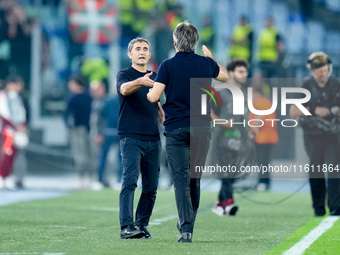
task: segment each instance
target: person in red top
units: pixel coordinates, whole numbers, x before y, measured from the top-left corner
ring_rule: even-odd
[[[260,116],[250,112],[249,115],[249,119],[259,119],[263,120],[264,125],[256,130],[256,135],[254,139],[256,150],[256,156],[258,165],[267,166],[269,165],[271,156],[271,150],[273,145],[278,143],[279,139],[276,122],[264,121],[265,119],[276,119],[276,113]],[[266,110],[271,108],[272,102],[265,96],[263,92],[263,88],[265,84],[265,81],[262,74],[258,73],[259,74],[255,74],[252,80],[253,96],[253,105],[255,109],[260,110]],[[257,187],[257,191],[264,191],[270,188],[270,172],[261,172],[259,176],[259,181]]]
[[[5,89],[0,92],[0,134],[1,138],[0,149],[0,188],[15,189],[15,184],[7,179],[12,173],[14,161],[16,155],[19,148],[27,145],[27,137],[25,133],[26,129],[26,113],[22,99],[19,94],[23,90],[24,83],[21,77],[17,76],[11,76],[6,79]],[[19,141],[24,135],[24,141]]]

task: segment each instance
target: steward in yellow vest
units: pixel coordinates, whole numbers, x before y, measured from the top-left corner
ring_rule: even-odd
[[[269,61],[274,62],[278,59],[277,41],[278,32],[277,32],[276,28],[272,27],[268,28],[266,28],[261,31],[259,39],[259,57],[260,61]]]
[[[133,29],[140,34],[144,29],[148,26],[149,22],[154,15],[154,13],[153,13],[156,9],[156,1],[154,0],[135,0],[135,7],[134,11],[135,13],[136,21],[133,25]]]
[[[258,51],[259,65],[260,69],[265,72],[267,78],[272,78],[275,74],[275,63],[277,62],[280,52],[281,54],[284,50],[283,40],[277,30],[274,26],[274,22],[271,17],[267,17],[265,23],[265,28],[260,32],[259,41],[259,47]]]
[[[253,31],[251,27],[248,23],[247,17],[243,16],[240,19],[240,24],[234,28],[230,42],[229,54],[230,58],[235,59],[242,59],[246,60],[251,61],[252,54],[253,36]]]
[[[143,30],[147,27],[151,18],[153,17],[156,5],[156,0],[118,0],[119,8],[119,20],[123,30],[122,32],[130,35],[130,37],[135,37],[140,35]]]

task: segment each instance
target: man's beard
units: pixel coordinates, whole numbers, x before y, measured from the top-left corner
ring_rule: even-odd
[[[246,84],[247,80],[248,79],[241,79],[234,77],[234,79],[235,83],[236,83],[242,86]]]
[[[328,80],[328,76],[327,78],[324,78],[316,79],[317,82],[322,84],[326,84]]]

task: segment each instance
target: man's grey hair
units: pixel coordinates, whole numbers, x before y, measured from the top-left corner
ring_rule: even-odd
[[[148,40],[144,38],[138,37],[134,39],[129,42],[128,47],[128,52],[131,52],[134,44],[137,42],[144,42],[148,44],[150,48],[150,44]]]
[[[197,45],[199,40],[199,35],[198,31],[195,26],[186,21],[183,22],[179,23],[176,27],[173,33],[173,39],[176,43],[176,48],[178,51],[187,52],[195,51]]]

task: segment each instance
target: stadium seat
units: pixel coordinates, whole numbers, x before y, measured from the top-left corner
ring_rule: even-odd
[[[311,21],[307,23],[307,27],[308,26],[306,31],[307,41],[307,50],[308,52],[319,51],[323,49],[324,43],[325,33],[326,33],[325,29],[322,24],[321,24],[318,22]]]
[[[328,52],[332,53],[336,52],[340,52],[340,33],[338,32],[328,31],[326,37],[326,44],[325,51]]]
[[[300,21],[290,21],[288,25],[288,29],[284,31],[288,31],[288,34],[292,34],[295,36],[289,36],[284,38],[286,42],[287,47],[287,51],[290,53],[299,53],[304,50],[306,34],[305,33],[305,24]]]
[[[273,3],[272,6],[271,10],[271,14],[274,18],[275,20],[276,26],[280,32],[286,31],[288,25],[289,13],[288,7],[283,3]]]

